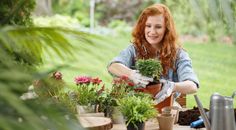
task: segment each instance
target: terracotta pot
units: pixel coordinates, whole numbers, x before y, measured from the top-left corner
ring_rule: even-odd
[[[167,116],[161,115],[157,117],[159,125],[159,130],[173,130],[174,120],[175,117],[170,114],[170,116]]]
[[[138,89],[140,90],[138,91],[142,91],[142,92],[151,94],[154,98],[155,96],[159,91],[160,93],[161,88],[161,84],[155,84],[153,85],[149,85],[145,88]],[[159,111],[157,112],[161,113],[161,109],[164,107],[168,106],[172,106],[173,104],[173,94],[160,103],[156,105],[155,104],[155,108]]]

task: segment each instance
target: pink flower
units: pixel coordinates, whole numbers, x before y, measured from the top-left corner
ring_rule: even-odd
[[[132,82],[128,82],[128,86],[132,87],[136,85]]]
[[[103,81],[101,80],[97,77],[96,78],[92,78],[91,80],[92,84],[97,85],[98,85]]]
[[[124,75],[120,77],[122,79],[120,80],[128,81],[130,79],[126,76]]]
[[[80,84],[89,84],[91,82],[91,78],[86,76],[77,76],[77,78],[76,76],[74,80],[77,85]]]
[[[62,78],[62,73],[58,71],[57,71],[53,73],[53,78],[57,80],[61,80]]]

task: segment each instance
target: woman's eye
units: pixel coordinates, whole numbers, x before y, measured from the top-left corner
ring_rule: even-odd
[[[154,28],[160,29],[163,27],[161,26],[157,26]]]
[[[146,25],[146,27],[150,28],[152,26],[150,25]]]

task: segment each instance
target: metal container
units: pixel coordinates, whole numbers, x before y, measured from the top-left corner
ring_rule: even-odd
[[[209,119],[207,116],[197,95],[194,95],[196,101],[200,112],[207,130],[236,130],[236,126],[234,113],[233,102],[234,97],[236,94],[236,92],[234,92],[232,96],[232,97],[223,96],[217,93],[214,93],[211,97],[210,104]]]
[[[211,130],[236,130],[235,120],[234,113],[233,103],[233,99],[232,97],[228,97],[222,96],[217,93],[216,93],[211,96],[210,107],[210,116]]]

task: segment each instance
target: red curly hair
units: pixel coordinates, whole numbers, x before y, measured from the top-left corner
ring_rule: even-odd
[[[172,68],[175,72],[175,64],[177,49],[181,47],[181,45],[176,41],[178,41],[178,37],[176,31],[173,18],[169,9],[165,5],[161,4],[155,4],[150,6],[143,10],[143,11],[139,17],[135,27],[134,28],[132,33],[133,41],[132,41],[136,49],[137,53],[137,58],[139,59],[143,59],[156,58],[158,55],[163,68],[163,74],[166,75],[168,70],[168,69]],[[159,52],[155,52],[157,51],[149,44],[145,38],[145,27],[146,21],[149,16],[154,16],[156,15],[163,15],[164,17],[165,25],[166,27],[164,36],[161,42],[160,43],[160,47]]]

